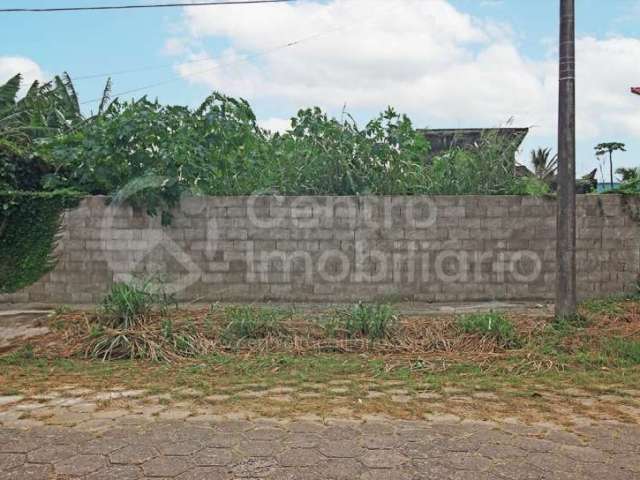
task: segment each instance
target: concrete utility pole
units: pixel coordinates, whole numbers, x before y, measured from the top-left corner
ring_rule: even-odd
[[[557,220],[557,241],[556,318],[575,316],[577,312],[576,285],[576,207],[575,184],[575,37],[575,0],[560,0],[559,87],[558,148],[558,197]]]

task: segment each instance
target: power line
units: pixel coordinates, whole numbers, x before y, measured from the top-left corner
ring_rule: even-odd
[[[151,4],[147,5],[143,4],[118,5],[102,6],[74,7],[38,8],[8,8],[0,9],[0,13],[11,13],[15,12],[32,13],[59,12],[88,11],[120,10],[127,9],[142,9],[159,8],[182,7],[214,6],[235,5],[249,5],[260,4],[283,3],[290,3],[298,0],[230,0],[228,1],[213,1],[193,3],[177,3]]]
[[[181,80],[185,77],[195,76],[213,71],[223,67],[244,63],[249,61],[301,43],[307,41],[338,31],[342,30],[346,27],[339,27],[334,29],[318,33],[289,42],[264,51],[248,55],[241,59],[235,61],[217,64],[213,67],[206,69],[181,75],[175,76],[169,79],[124,91],[113,94],[112,97],[118,97],[129,94],[172,83]],[[81,102],[81,105],[100,102],[101,98],[94,99]],[[207,61],[212,59],[202,59],[201,61]]]
[[[255,58],[261,57],[292,46],[332,33],[354,27],[355,25],[351,24],[334,28],[330,30],[313,34],[275,47],[271,49],[245,56],[244,58],[235,61],[218,64],[211,68],[176,76],[169,79],[124,91],[113,94],[113,98],[161,86],[182,80],[186,77],[188,77],[210,72],[218,69],[224,67],[247,62]],[[102,100],[102,97],[90,100],[81,102],[81,105],[96,103]],[[183,62],[178,65],[210,60],[211,59],[199,59],[189,62]],[[97,78],[97,75],[87,75],[79,78]],[[370,15],[369,17],[359,24],[366,23],[367,19],[371,19],[374,15]],[[394,8],[387,6],[382,12]],[[157,67],[141,67],[152,69]]]
[[[158,65],[151,65],[129,69],[125,69],[112,72],[85,75],[72,77],[73,81],[77,81],[101,78],[111,77],[133,73],[156,70],[179,66],[205,62],[212,60],[209,58],[201,58],[199,59],[183,61],[178,63],[170,63]]]

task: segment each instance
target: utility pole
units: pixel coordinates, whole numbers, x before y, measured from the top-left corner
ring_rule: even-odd
[[[577,310],[576,287],[576,207],[575,184],[575,17],[575,0],[560,0],[559,84],[558,149],[558,182],[557,237],[556,256],[557,260],[556,297],[555,313],[557,318],[576,316]]]

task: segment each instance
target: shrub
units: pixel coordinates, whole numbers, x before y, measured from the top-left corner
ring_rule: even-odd
[[[373,340],[386,338],[390,336],[397,323],[397,316],[391,306],[387,305],[367,304],[359,303],[347,310],[338,311],[336,316],[330,319],[326,324],[326,328],[330,335],[335,336],[345,336],[348,338],[366,337]]]
[[[623,171],[618,173],[623,173],[623,180],[617,189],[613,190],[613,193],[619,193],[632,195],[636,195],[640,194],[640,168],[633,169],[618,169]]]
[[[503,314],[495,312],[479,313],[461,316],[457,318],[456,322],[459,328],[465,333],[473,334],[494,339],[501,346],[505,348],[514,348],[519,346],[520,342],[514,326],[510,320],[506,318]]]
[[[480,140],[478,144],[468,148],[455,148],[433,159],[432,164],[428,172],[428,182],[426,188],[426,193],[436,195],[542,195],[549,192],[548,187],[538,179],[517,177],[514,165],[513,153],[517,146],[517,139],[504,139],[495,134],[486,134]]]
[[[139,283],[115,283],[99,308],[99,319],[101,324],[108,327],[127,330],[142,324],[154,308],[158,308],[163,312],[173,300],[163,292],[159,291],[150,280]]]
[[[266,307],[242,306],[233,306],[225,308],[224,313],[227,322],[223,329],[221,336],[223,342],[227,343],[244,339],[264,339],[264,338],[281,336],[286,333],[286,329],[282,322],[283,319],[288,316],[288,313],[278,309]]]

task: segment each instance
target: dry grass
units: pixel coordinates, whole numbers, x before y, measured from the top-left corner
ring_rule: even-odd
[[[328,331],[328,320],[337,312],[327,311],[311,314],[281,310],[268,313],[267,317],[276,323],[252,336],[228,336],[230,320],[228,310],[219,306],[194,310],[170,310],[164,313],[153,312],[141,325],[128,330],[98,329],[99,314],[94,312],[64,312],[51,320],[52,333],[33,342],[33,357],[53,360],[79,358],[146,359],[186,365],[212,355],[233,355],[241,357],[243,361],[264,355],[282,355],[297,357],[325,354],[355,354],[382,360],[387,370],[406,369],[410,372],[446,372],[457,365],[473,366],[479,372],[521,375],[548,371],[563,372],[571,369],[617,367],[615,360],[602,355],[615,356],[617,352],[604,349],[604,343],[611,339],[634,342],[640,341],[640,300],[618,300],[597,305],[586,305],[581,312],[585,322],[575,325],[557,325],[550,314],[507,313],[506,318],[512,323],[519,340],[518,348],[506,349],[492,336],[462,332],[454,315],[424,316],[400,316],[389,336],[374,341],[364,336],[352,338]],[[119,343],[112,342],[121,336],[127,338],[127,348],[121,349]]]
[[[111,350],[104,346],[94,355],[97,345],[109,338],[128,336],[134,346],[135,358],[175,361],[179,359],[212,353],[230,353],[253,354],[284,353],[299,355],[323,353],[362,353],[408,357],[412,356],[466,359],[477,361],[504,356],[509,353],[493,337],[463,332],[456,326],[456,318],[451,315],[422,317],[418,316],[401,317],[390,335],[385,338],[372,340],[364,336],[351,338],[327,332],[327,318],[334,312],[327,312],[311,318],[299,313],[285,313],[278,321],[279,329],[256,338],[244,337],[229,339],[225,335],[229,321],[223,309],[203,309],[197,310],[173,310],[164,315],[153,313],[142,325],[126,330],[97,328],[99,318],[96,313],[77,312],[65,313],[52,320],[54,332],[40,340],[36,346],[37,354],[50,358],[63,357],[92,356],[96,358],[130,358],[116,347]],[[512,319],[524,341],[540,332],[551,318],[521,315]],[[181,350],[175,343],[175,339],[183,336],[190,347]],[[171,326],[171,336],[167,336],[166,327],[168,321]]]

